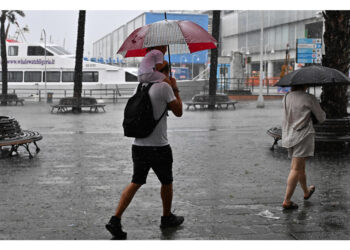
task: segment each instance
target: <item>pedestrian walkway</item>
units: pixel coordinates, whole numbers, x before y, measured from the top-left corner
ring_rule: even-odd
[[[185,224],[176,230],[160,231],[161,201],[159,194],[160,185],[152,170],[145,185],[141,188],[123,217],[123,225],[129,240],[148,239],[258,240],[329,239],[350,240],[349,202],[350,155],[318,155],[306,164],[309,183],[316,185],[316,192],[309,201],[304,201],[301,189],[297,187],[293,200],[299,204],[299,210],[285,213],[281,209],[290,162],[285,151],[281,147],[271,152],[272,138],[265,134],[267,129],[282,122],[282,106],[280,100],[265,102],[265,109],[256,109],[256,102],[239,102],[236,110],[202,111],[185,111],[183,117],[179,119],[170,115],[168,120],[169,138],[174,153],[174,213],[185,216]],[[131,179],[132,170],[131,147],[132,139],[123,136],[122,125],[124,103],[106,105],[106,113],[50,114],[50,108],[48,104],[26,103],[25,106],[0,107],[0,115],[14,116],[23,128],[40,132],[44,138],[39,143],[42,152],[29,161],[25,151],[20,151],[20,157],[0,158],[0,240],[68,240],[75,239],[84,240],[111,239],[104,227],[116,207],[121,192]]]

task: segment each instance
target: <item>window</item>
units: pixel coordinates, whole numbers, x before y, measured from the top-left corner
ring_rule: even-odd
[[[65,71],[67,72],[62,72],[62,82],[74,82],[74,72],[72,71]]]
[[[47,72],[46,71],[47,75],[47,82],[60,82],[60,73],[59,71],[55,71],[49,72],[51,71]],[[43,72],[43,80],[44,82],[46,77],[45,76],[45,72]]]
[[[26,73],[25,71],[24,77],[24,81],[27,82],[41,82],[41,71],[27,71]]]
[[[9,71],[8,74],[8,82],[22,82],[23,80],[23,72],[21,71]],[[3,72],[0,72],[0,82],[2,82],[2,75],[1,73]]]
[[[23,72],[21,71],[11,71],[9,72],[8,73],[8,82],[22,82],[23,80]]]
[[[83,72],[83,82],[98,82],[98,72]]]
[[[18,46],[9,46],[8,49],[8,56],[18,56]]]
[[[37,46],[28,46],[27,55],[30,56],[45,56],[45,49],[43,47]],[[46,54],[47,56],[51,56],[54,55],[50,52],[46,50]]]

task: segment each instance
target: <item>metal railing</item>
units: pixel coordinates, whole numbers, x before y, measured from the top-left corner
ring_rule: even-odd
[[[29,99],[33,99],[40,102],[47,99],[46,98],[49,96],[45,96],[45,93],[52,95],[52,99],[59,99],[65,97],[69,97],[73,96],[73,88],[66,89],[62,88],[61,89],[57,88],[47,88],[46,90],[42,89],[32,88],[9,88],[8,93],[16,94],[20,98]],[[111,101],[114,103],[117,103],[119,99],[126,99],[130,97],[134,91],[134,87],[126,88],[121,89],[117,87],[118,88],[111,88],[89,89],[82,89],[82,97],[94,97],[98,99],[103,99]]]
[[[241,78],[218,78],[217,81],[217,91],[221,93],[226,93],[232,91],[252,91],[250,92],[258,91],[259,87],[259,77],[245,77]],[[264,94],[271,94],[271,90],[273,90],[272,93],[277,93],[277,87],[274,87],[274,84],[280,79],[277,77],[272,77],[270,78],[265,78],[263,81],[263,88]]]

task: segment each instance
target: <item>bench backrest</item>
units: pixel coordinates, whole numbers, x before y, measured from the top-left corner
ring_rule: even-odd
[[[3,95],[5,94],[0,94],[0,99],[6,101],[14,101],[18,99],[17,95],[15,94],[9,94]]]
[[[60,99],[59,104],[62,105],[70,105],[74,106],[78,105],[79,99],[74,97],[68,97]],[[97,100],[95,98],[91,97],[84,97],[80,98],[80,105],[93,105],[97,104]]]
[[[192,101],[197,102],[209,102],[209,95],[195,95],[194,97],[193,95]],[[216,102],[226,102],[230,100],[228,96],[229,95],[224,95],[220,94],[215,96],[217,97],[215,98]]]
[[[341,136],[350,135],[350,122],[349,118],[344,118],[342,119],[327,119],[321,124],[315,124],[314,127],[317,135],[330,135]]]
[[[17,120],[13,118],[5,116],[0,116],[0,140],[5,139],[12,138],[18,136],[22,134],[22,131],[19,124]]]

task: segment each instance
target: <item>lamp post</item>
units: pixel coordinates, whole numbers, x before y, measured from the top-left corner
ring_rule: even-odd
[[[45,82],[45,95],[47,99],[47,62],[46,58],[47,54],[46,47],[46,33],[45,29],[42,29],[41,35],[41,39],[39,40],[43,41],[43,33],[44,35],[44,58],[45,62],[44,62]]]
[[[259,108],[264,108],[264,100],[262,92],[263,90],[262,91],[263,78],[262,80],[263,74],[263,44],[264,26],[264,11],[262,11],[261,14],[261,22],[260,47],[260,70],[259,89],[259,94],[256,107]]]
[[[194,57],[198,58],[196,60],[198,63],[200,59],[198,55],[191,55],[192,59],[192,72],[191,70],[192,74],[192,80],[194,76],[193,71],[194,59],[193,61]]]
[[[265,78],[264,76],[265,79],[268,78],[268,74],[267,67],[268,63],[267,56],[267,52],[270,48],[271,52],[270,50],[270,55],[275,53],[274,49],[270,47],[269,43],[268,45],[265,46],[264,54],[265,64],[264,62],[265,68],[264,74]]]
[[[182,58],[184,58],[184,62],[187,63],[187,61],[186,56],[181,56],[180,59],[180,68],[182,63]]]

